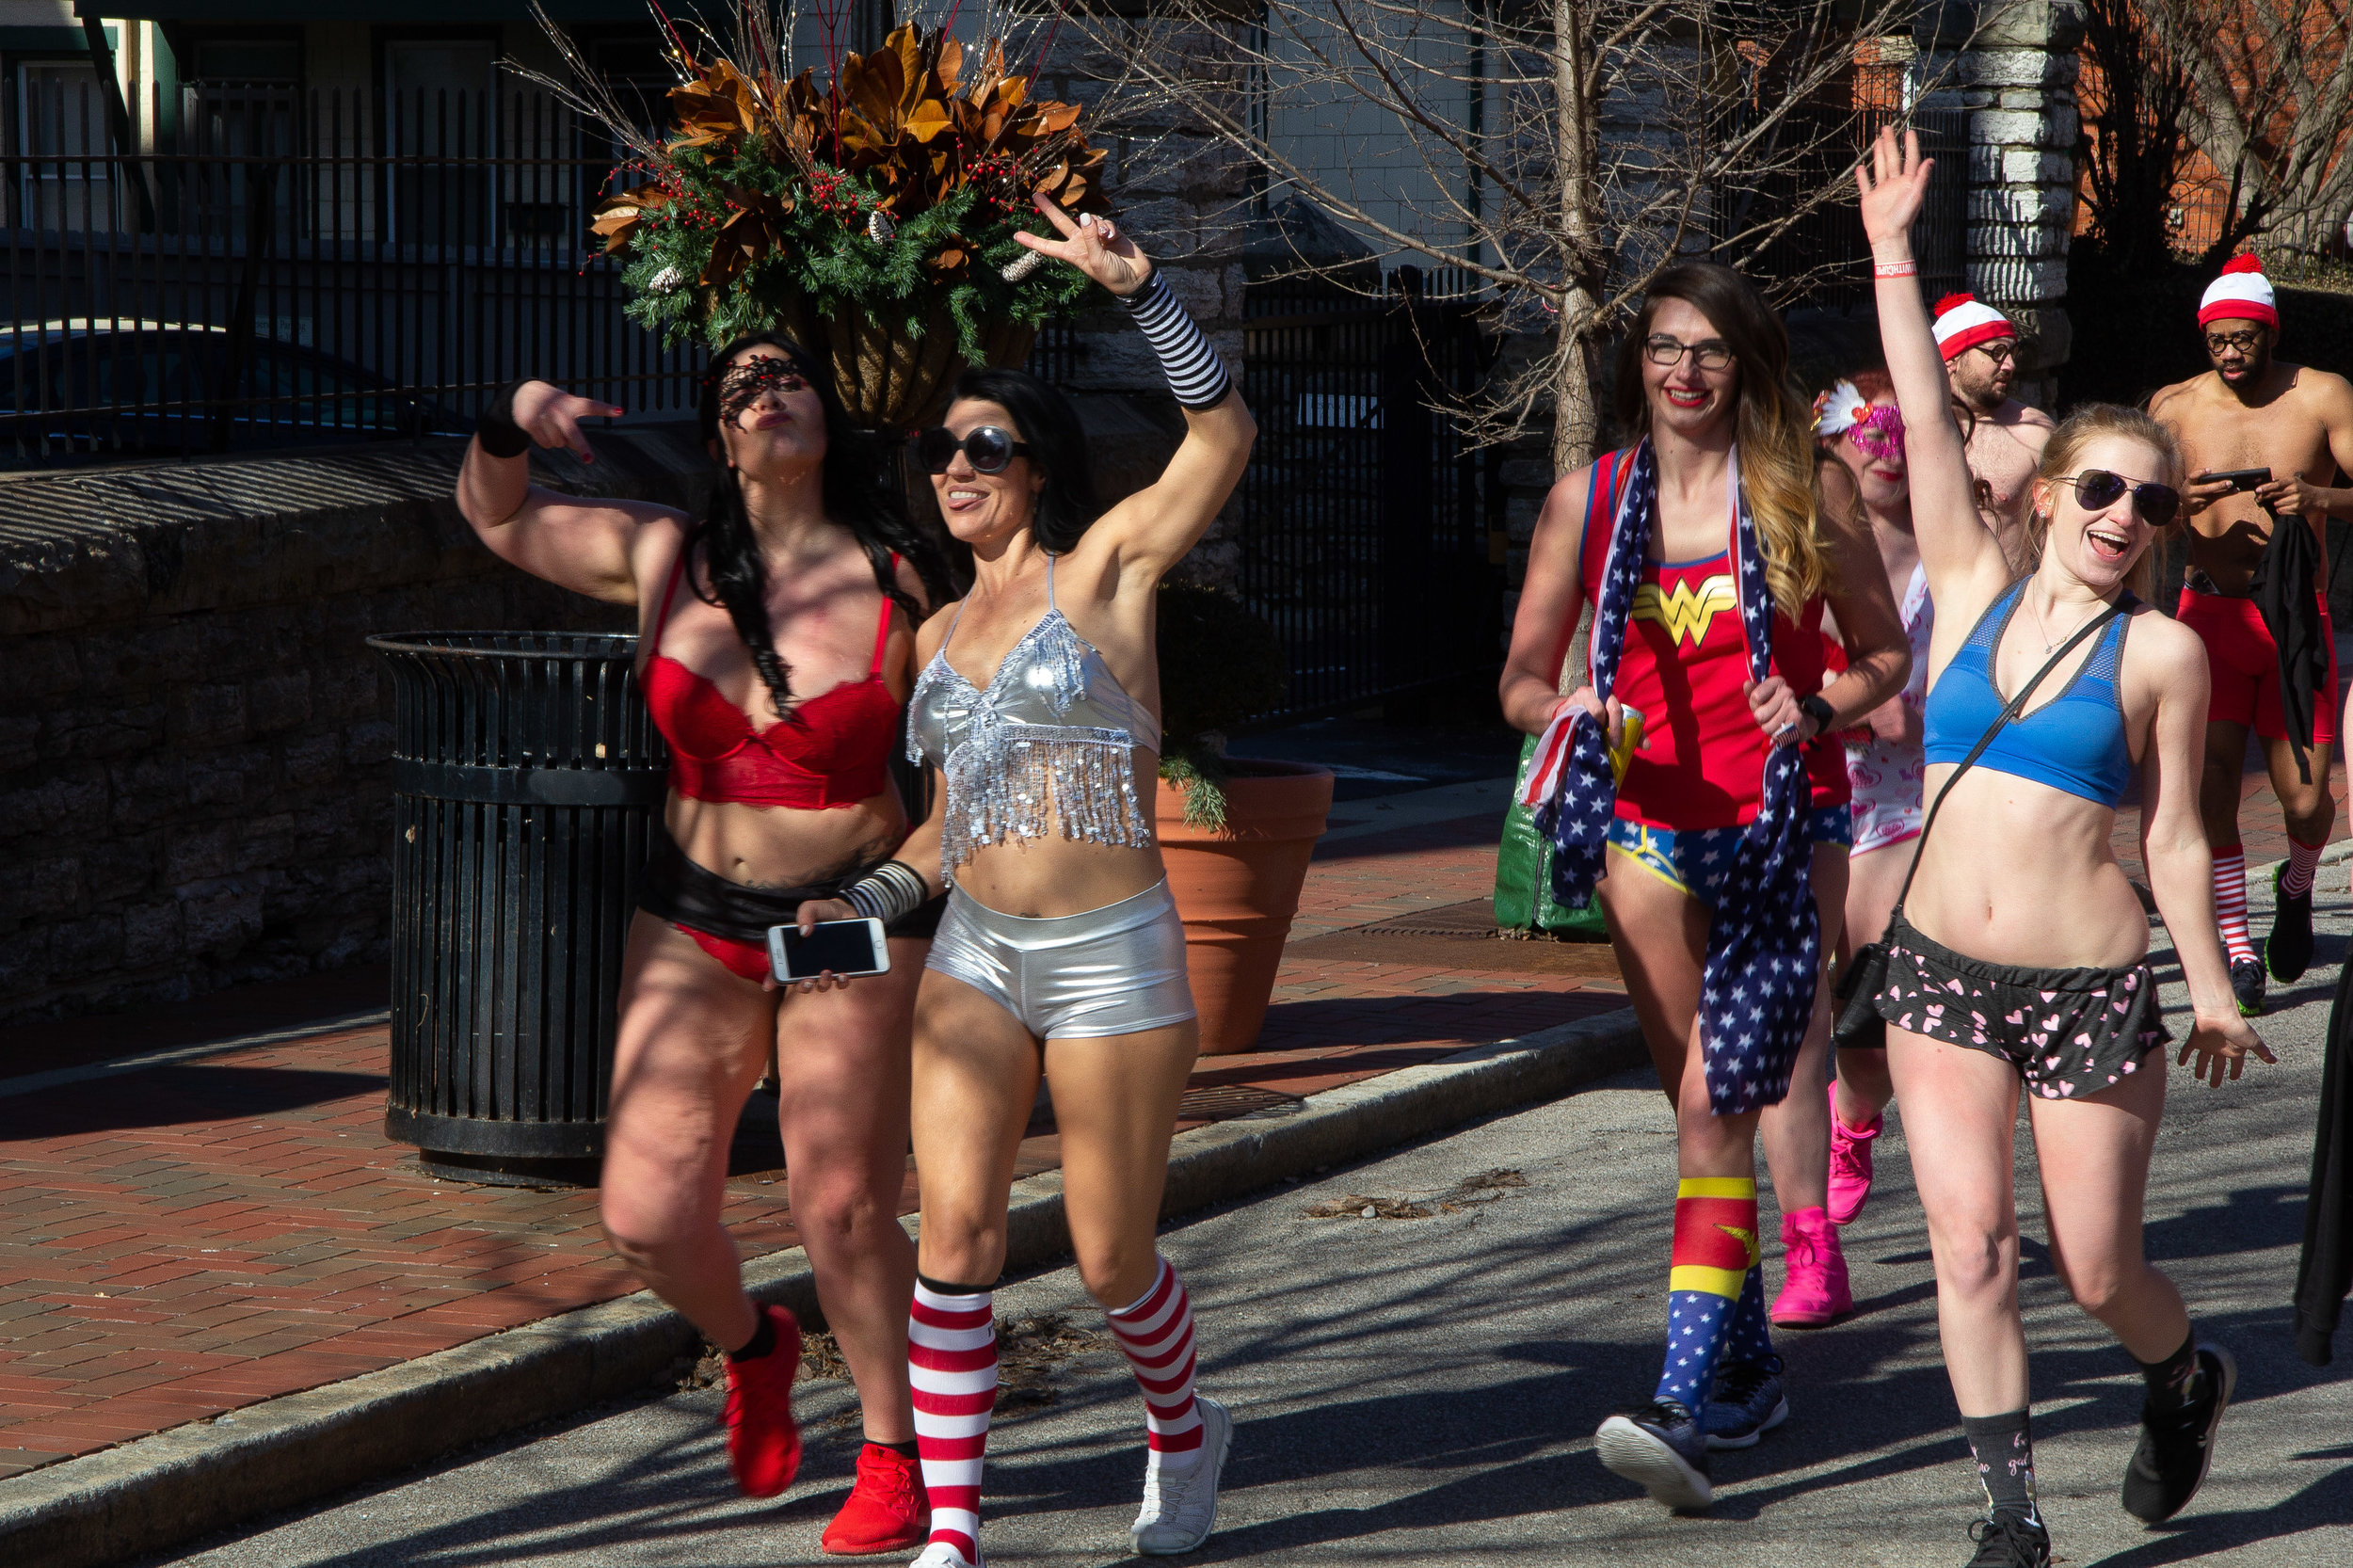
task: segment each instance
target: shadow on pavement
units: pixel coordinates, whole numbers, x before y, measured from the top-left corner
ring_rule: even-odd
[[[97,1131],[175,1126],[216,1121],[246,1121],[360,1096],[382,1096],[389,1080],[381,1074],[273,1067],[223,1066],[192,1064],[148,1068],[115,1080],[66,1084],[0,1102],[0,1139],[65,1137]]]

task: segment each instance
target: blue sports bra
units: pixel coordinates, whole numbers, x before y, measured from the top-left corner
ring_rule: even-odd
[[[2117,681],[2133,600],[2127,595],[2126,609],[2099,636],[2091,651],[2056,697],[2041,700],[2003,728],[1978,759],[1978,765],[2043,784],[2115,808],[2129,784],[2132,765]],[[1991,605],[1931,688],[1925,706],[1925,760],[1929,764],[1962,762],[2009,700],[1996,690],[1989,671],[1993,654],[2023,598],[2024,578]]]

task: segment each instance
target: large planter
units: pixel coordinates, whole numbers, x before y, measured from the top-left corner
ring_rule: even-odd
[[[1303,764],[1252,762],[1253,774],[1227,780],[1227,824],[1216,830],[1189,827],[1184,823],[1184,792],[1163,781],[1158,784],[1157,828],[1169,882],[1186,931],[1189,971],[1205,1055],[1248,1051],[1260,1032],[1314,844],[1323,831],[1335,786],[1330,770]]]

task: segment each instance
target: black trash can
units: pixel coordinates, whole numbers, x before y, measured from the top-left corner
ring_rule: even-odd
[[[370,637],[369,644],[391,661],[395,691],[392,1046],[386,1135],[419,1146],[423,1167],[439,1176],[508,1185],[594,1184],[602,1151],[622,955],[648,843],[666,792],[667,750],[649,720],[633,670],[634,636],[580,633],[456,632]]]

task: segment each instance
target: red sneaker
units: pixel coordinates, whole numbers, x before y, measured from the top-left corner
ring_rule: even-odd
[[[792,1409],[792,1390],[801,1357],[801,1332],[792,1313],[778,1306],[768,1306],[761,1310],[774,1328],[777,1344],[770,1353],[747,1362],[727,1362],[728,1393],[723,1415],[730,1462],[740,1490],[749,1497],[773,1497],[788,1489],[796,1473],[803,1447]]]
[[[918,1462],[882,1446],[868,1441],[858,1455],[856,1485],[842,1508],[820,1538],[823,1550],[829,1555],[861,1556],[906,1548],[922,1543],[930,1531],[930,1510]]]

